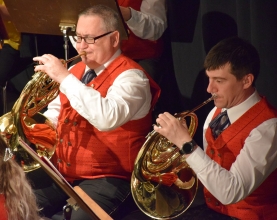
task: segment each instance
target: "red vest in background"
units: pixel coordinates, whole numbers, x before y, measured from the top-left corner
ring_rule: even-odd
[[[123,54],[135,60],[157,58],[161,56],[163,49],[163,43],[161,38],[156,41],[153,41],[139,38],[129,29],[128,28],[129,36],[128,40],[123,40],[121,44],[121,47]],[[140,12],[140,8],[142,0],[118,0],[118,5],[126,7],[130,7]]]
[[[0,194],[0,220],[8,220],[7,211],[5,205],[5,198],[4,194]]]
[[[136,120],[130,121],[119,127],[111,131],[99,131],[72,108],[69,101],[65,95],[60,91],[61,109],[58,121],[57,130],[59,140],[54,157],[54,162],[58,161],[57,166],[58,170],[63,174],[68,181],[79,179],[91,179],[109,176],[126,179],[130,179],[133,170],[135,158],[146,139],[145,138],[151,128],[152,120],[152,108],[150,109],[148,114],[143,118]],[[120,55],[98,76],[89,83],[88,86],[94,86],[93,88],[100,92],[101,96],[105,97],[108,90],[115,80],[122,72],[131,68],[142,69],[139,65],[127,57]],[[152,107],[154,106],[160,94],[160,89],[153,80],[149,77],[152,95]],[[80,79],[84,72],[85,68],[85,63],[79,62],[70,70],[74,75]]]
[[[211,129],[208,127],[206,134],[206,138],[208,145],[206,152],[210,157],[224,168],[230,171],[230,168],[243,147],[245,139],[248,137],[251,131],[265,121],[272,118],[277,117],[277,112],[271,108],[265,98],[262,98],[260,102],[259,102],[251,108],[236,121],[221,133],[215,141],[213,137]],[[269,176],[258,188],[247,197],[245,199],[234,204],[226,205],[221,204],[205,187],[204,192],[207,205],[212,209],[220,213],[240,219],[258,220],[263,219],[270,220],[276,219],[277,213],[277,169],[269,175]],[[221,112],[218,108],[214,115],[215,116]]]

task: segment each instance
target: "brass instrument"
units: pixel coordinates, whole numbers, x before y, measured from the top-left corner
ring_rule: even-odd
[[[186,162],[185,158],[179,154],[179,150],[176,146],[154,130],[147,135],[147,139],[137,156],[133,173],[131,179],[131,189],[132,195],[138,207],[147,215],[155,219],[172,219],[181,215],[187,210],[194,200],[198,187],[198,180],[196,175]],[[175,115],[177,119],[185,121],[186,116],[190,118],[189,130],[189,134],[193,137],[198,125],[198,118],[194,112],[215,98],[215,94],[213,96],[195,108],[190,111],[183,112]]]
[[[6,158],[13,157],[23,168],[24,172],[29,172],[35,170],[41,166],[19,145],[18,141],[19,137],[31,146],[34,151],[40,156],[44,156],[50,159],[55,151],[57,140],[57,133],[52,123],[44,115],[39,112],[49,104],[52,100],[56,98],[59,92],[59,84],[51,79],[45,72],[37,71],[33,75],[31,80],[26,84],[10,112],[7,113],[0,117],[0,133],[7,143],[9,147]],[[64,65],[81,56],[87,54],[83,51],[82,53],[68,60],[60,60]]]

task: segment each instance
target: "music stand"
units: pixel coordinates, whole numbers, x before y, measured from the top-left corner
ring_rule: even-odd
[[[78,208],[78,206],[88,213],[92,218],[92,219],[111,220],[113,219],[97,204],[79,187],[77,186],[73,188],[64,178],[60,173],[54,166],[47,157],[40,157],[27,143],[23,141],[21,137],[18,137],[18,142],[21,147],[36,161],[40,164],[42,169],[53,179],[70,198],[70,199],[67,200],[71,207],[69,208]],[[64,214],[66,214],[67,210],[65,210]],[[71,218],[67,218],[65,219],[69,219]],[[68,208],[68,206],[65,207]]]
[[[0,49],[2,49],[2,46],[4,42],[4,40],[9,38],[8,34],[6,30],[6,28],[2,19],[1,14],[0,15]],[[2,100],[3,106],[3,112],[4,114],[7,113],[7,94],[6,96],[7,81],[5,85],[2,89],[2,96],[3,102]]]
[[[119,32],[120,32],[121,39],[128,39],[128,33],[123,19],[118,5],[116,0],[80,0],[76,1],[60,0],[42,0],[38,1],[30,0],[20,0],[22,1],[14,0],[4,0],[6,6],[10,14],[12,21],[19,32],[26,33],[42,34],[55,35],[63,35],[65,43],[64,45],[65,53],[65,60],[69,59],[68,58],[68,36],[72,35],[75,31],[77,20],[78,14],[85,9],[91,6],[95,5],[100,4],[108,6],[118,12],[121,17]]]

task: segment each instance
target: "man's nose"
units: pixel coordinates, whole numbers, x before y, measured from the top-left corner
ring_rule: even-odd
[[[217,92],[216,91],[216,89],[212,82],[210,81],[207,88],[207,92],[212,94],[213,93]]]
[[[86,39],[82,38],[80,43],[79,44],[81,48],[86,48],[88,45],[85,40]]]

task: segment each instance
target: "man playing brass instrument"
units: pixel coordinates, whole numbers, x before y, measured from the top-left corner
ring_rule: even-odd
[[[53,162],[61,173],[73,186],[78,185],[114,219],[121,219],[120,213],[127,209],[124,203],[129,202],[131,198],[130,189],[130,179],[135,158],[147,135],[151,128],[151,109],[157,100],[160,90],[156,84],[140,66],[130,59],[121,54],[119,30],[119,17],[117,13],[106,6],[96,5],[80,13],[77,24],[76,33],[76,48],[79,54],[84,51],[86,55],[82,57],[82,61],[73,66],[69,71],[63,66],[59,59],[49,54],[34,58],[34,61],[39,61],[41,65],[36,66],[35,71],[44,71],[54,80],[60,83],[60,95],[48,105],[48,110],[43,114],[56,124],[58,136],[58,142],[55,155],[53,157]],[[44,210],[44,214],[49,217],[56,213],[61,211],[66,202],[67,196],[57,187],[52,185],[47,188],[35,191],[40,205]],[[71,219],[91,219],[83,210],[72,211]],[[63,219],[62,215],[55,214],[51,219]]]
[[[266,101],[265,97],[260,96],[254,86],[259,73],[259,55],[255,48],[247,42],[237,37],[233,37],[220,42],[211,49],[206,58],[204,64],[209,81],[207,92],[216,95],[214,102],[215,106],[208,115],[205,122],[203,132],[204,141],[203,145],[204,151],[194,142],[188,132],[187,126],[168,113],[160,114],[156,121],[161,126],[154,126],[154,130],[167,138],[178,147],[188,163],[204,186],[204,193],[207,206],[213,210],[226,216],[241,219],[276,219],[277,211],[277,195],[276,191],[277,179],[277,111]]]

